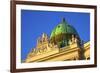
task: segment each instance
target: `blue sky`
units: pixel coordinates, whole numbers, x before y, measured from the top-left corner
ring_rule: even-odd
[[[29,52],[33,49],[32,48],[36,47],[36,44],[37,38],[41,36],[43,34],[41,33],[46,33],[49,37],[51,33],[54,28],[55,27],[61,22],[63,17],[66,19],[66,22],[73,26],[77,31],[81,39],[85,41],[86,42],[90,40],[90,15],[89,13],[69,12],[64,12],[48,11],[44,11],[28,10],[21,10],[21,59],[24,60]]]

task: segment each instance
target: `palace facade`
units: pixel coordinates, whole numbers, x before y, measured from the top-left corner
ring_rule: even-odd
[[[76,60],[86,60],[90,59],[90,43],[89,41],[85,43],[82,41],[74,27],[70,25],[66,22],[64,18],[63,18],[62,22],[55,27],[52,31],[50,37],[47,36],[47,34],[43,33],[42,36],[41,36],[37,39],[37,43],[36,47],[32,49],[32,51],[28,54],[26,59],[25,61],[26,63],[35,62],[53,61],[61,61]]]

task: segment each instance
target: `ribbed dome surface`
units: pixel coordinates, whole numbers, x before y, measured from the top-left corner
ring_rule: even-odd
[[[70,25],[67,23],[66,22],[64,18],[63,18],[62,22],[59,24],[52,30],[50,38],[57,36],[55,35],[64,34],[73,34],[78,35],[76,30]]]

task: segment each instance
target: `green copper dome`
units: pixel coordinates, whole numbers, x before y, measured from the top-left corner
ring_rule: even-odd
[[[74,27],[73,27],[66,22],[64,18],[63,18],[62,22],[59,24],[52,30],[50,38],[50,42],[55,44],[59,46],[60,44],[60,48],[68,45],[69,41],[72,39],[72,35],[78,38],[79,38],[78,34]]]
[[[50,39],[51,38],[57,35],[62,34],[74,34],[78,35],[76,30],[70,25],[67,23],[66,22],[64,18],[63,18],[62,22],[55,27],[51,33]]]

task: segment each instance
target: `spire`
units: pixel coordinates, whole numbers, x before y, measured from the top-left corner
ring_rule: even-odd
[[[62,19],[62,23],[65,23],[66,25],[66,21],[64,17]]]
[[[43,39],[45,37],[45,33],[43,33],[42,36]]]
[[[65,18],[64,19],[63,17],[62,22],[65,22]]]

